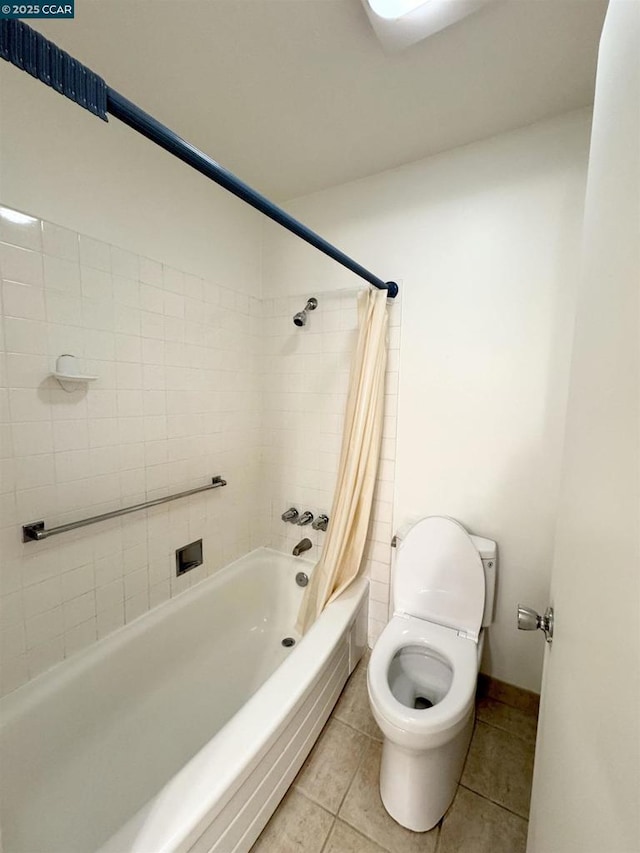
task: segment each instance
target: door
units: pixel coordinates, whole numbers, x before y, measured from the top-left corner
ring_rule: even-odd
[[[585,213],[585,235],[568,408],[561,505],[559,512],[550,602],[556,611],[553,645],[546,651],[528,847],[528,853],[638,853],[640,849],[640,505],[639,493],[640,439],[639,397],[640,179],[640,3],[635,0],[611,0],[600,47]]]

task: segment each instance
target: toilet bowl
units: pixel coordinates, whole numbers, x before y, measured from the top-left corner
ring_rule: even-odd
[[[492,622],[496,564],[496,542],[469,535],[457,521],[433,515],[414,524],[398,541],[393,587],[394,614],[372,650],[367,677],[371,710],[384,736],[379,790],[385,809],[398,823],[416,832],[426,831],[437,824],[453,800],[472,733],[476,683],[483,644],[483,628]]]

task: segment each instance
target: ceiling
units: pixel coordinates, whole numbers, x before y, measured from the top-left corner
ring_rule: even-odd
[[[375,36],[360,0],[77,0],[75,21],[35,22],[44,34],[105,78],[106,82],[265,194],[283,200],[365,176],[592,103],[598,42],[606,7],[606,0],[498,0],[453,26],[401,52],[387,55]]]

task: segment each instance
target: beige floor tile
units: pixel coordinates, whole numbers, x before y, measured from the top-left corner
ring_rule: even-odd
[[[352,783],[339,813],[340,818],[390,853],[431,853],[435,850],[438,833],[437,828],[427,833],[413,833],[397,824],[387,813],[381,801],[379,793],[379,773],[382,744],[371,740],[369,747]]]
[[[382,735],[371,713],[367,689],[366,671],[369,655],[365,655],[347,683],[334,709],[332,716],[369,736],[381,741]]]
[[[326,845],[322,853],[387,853],[384,849],[369,839],[357,832],[347,824],[339,820],[336,820]]]
[[[476,717],[486,723],[509,732],[521,738],[531,745],[535,745],[537,726],[537,715],[530,711],[521,710],[487,697],[478,699],[476,707]]]
[[[477,720],[461,781],[464,786],[522,816],[528,817],[533,767],[533,747],[520,738]]]
[[[329,813],[293,789],[290,789],[251,850],[251,853],[320,853],[332,826],[334,818]]]
[[[438,853],[525,853],[528,821],[460,786],[453,804],[443,820],[438,847]]]
[[[335,815],[354,776],[369,740],[365,735],[337,720],[330,719],[296,779],[294,785],[302,793]]]

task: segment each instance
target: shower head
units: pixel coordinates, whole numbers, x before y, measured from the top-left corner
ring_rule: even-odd
[[[294,324],[299,327],[306,325],[307,319],[307,312],[312,311],[316,309],[318,304],[317,299],[312,297],[308,299],[305,307],[302,311],[295,314],[293,318]]]

